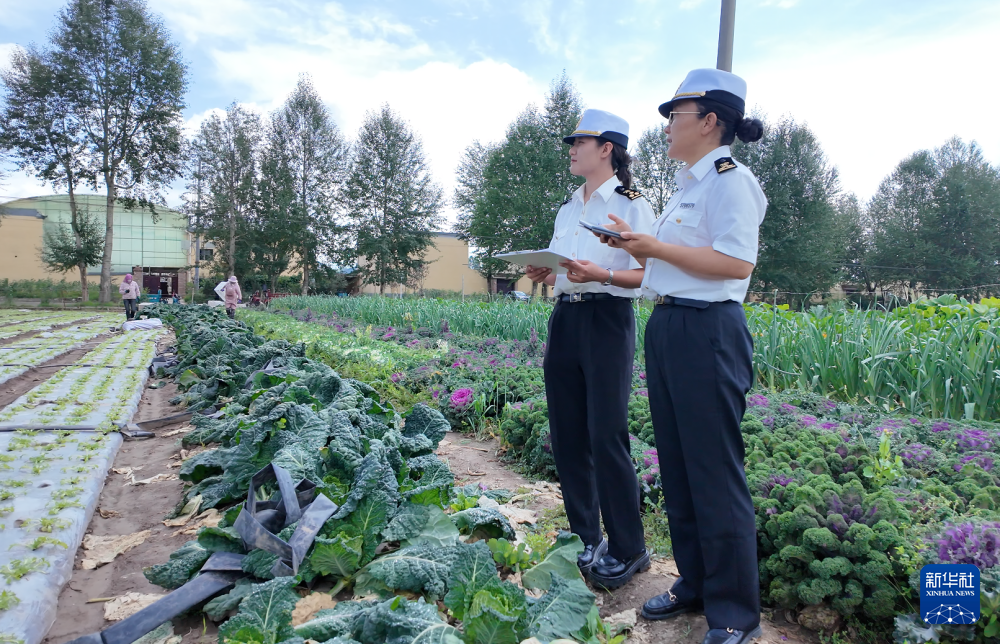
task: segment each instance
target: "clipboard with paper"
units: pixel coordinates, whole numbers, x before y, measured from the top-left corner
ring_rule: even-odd
[[[568,270],[558,265],[561,262],[571,260],[549,249],[541,249],[543,250],[525,251],[520,251],[495,255],[495,259],[501,259],[516,265],[523,267],[530,265],[538,268],[543,267],[550,268],[554,274],[566,274]]]

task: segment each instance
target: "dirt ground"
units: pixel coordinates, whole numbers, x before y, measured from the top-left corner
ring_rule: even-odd
[[[96,511],[87,532],[96,536],[125,535],[147,530],[151,532],[142,544],[117,557],[113,562],[93,570],[80,570],[83,549],[78,554],[73,576],[60,595],[57,618],[44,643],[57,644],[111,626],[104,618],[104,601],[127,593],[162,594],[166,591],[149,583],[142,574],[143,568],[166,561],[169,554],[194,537],[164,525],[163,518],[181,499],[182,484],[178,479],[137,486],[125,486],[125,475],[110,473]],[[494,441],[478,441],[468,435],[449,433],[436,452],[448,462],[459,484],[472,482],[513,490],[534,486],[534,482],[505,467],[498,456],[498,444]],[[125,441],[115,460],[114,469],[141,468],[135,478],[148,478],[160,473],[175,474],[180,450],[180,436],[164,436],[185,426],[184,422],[156,429],[156,439]],[[645,599],[668,590],[676,577],[676,568],[670,559],[653,562],[652,568],[615,593],[594,589],[604,617],[632,609],[638,614]],[[628,641],[645,644],[661,643],[698,644],[708,628],[701,615],[687,615],[664,622],[649,622],[640,618]],[[762,642],[769,644],[817,644],[816,634],[765,613]],[[171,415],[179,410],[166,402],[177,393],[172,383],[157,389],[147,388],[134,421],[139,421]],[[217,629],[211,621],[193,617],[175,621],[175,634],[183,636],[184,644],[207,644],[217,640]],[[527,507],[541,514],[561,505],[557,487],[529,501]],[[161,346],[169,346],[171,337],[160,342]]]

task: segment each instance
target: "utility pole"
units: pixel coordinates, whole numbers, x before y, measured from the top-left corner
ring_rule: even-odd
[[[196,182],[197,200],[195,214],[195,256],[194,292],[192,295],[192,302],[194,302],[194,297],[200,290],[200,276],[199,272],[200,266],[200,221],[202,213],[201,206],[201,189],[202,167],[202,160],[199,152],[198,159],[198,166]]]
[[[717,65],[717,69],[729,72],[732,72],[732,66],[736,0],[722,0]]]

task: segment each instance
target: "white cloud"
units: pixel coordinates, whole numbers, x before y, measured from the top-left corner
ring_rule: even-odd
[[[875,192],[880,181],[904,158],[917,150],[938,147],[953,135],[979,142],[992,163],[1000,162],[1000,122],[990,116],[990,106],[1000,102],[1000,87],[983,76],[980,64],[966,64],[975,44],[993,41],[1000,21],[996,20],[932,38],[871,40],[856,39],[820,48],[810,47],[807,56],[781,56],[753,63],[743,72],[749,84],[749,103],[759,105],[774,118],[786,112],[809,124],[833,162],[838,166],[843,186],[867,199]]]
[[[224,29],[236,44],[211,47],[208,52],[215,64],[212,74],[221,87],[231,88],[237,98],[265,113],[280,106],[294,86],[300,73],[308,73],[346,136],[353,137],[367,112],[387,103],[411,124],[422,140],[434,176],[450,199],[454,186],[454,173],[464,149],[475,139],[487,141],[501,138],[508,123],[530,102],[540,102],[546,87],[508,64],[486,59],[465,65],[450,61],[448,53],[434,51],[417,37],[409,27],[380,16],[360,18],[346,12],[340,5],[329,4],[308,23],[299,22],[297,13],[282,14],[280,10],[265,10],[270,36],[266,40],[253,37],[263,24],[260,16],[241,18],[251,10],[244,0],[223,0],[227,12],[236,12]],[[190,40],[208,37],[214,22],[225,21],[217,6],[185,1],[162,8],[169,23],[184,24],[183,31]],[[189,117],[186,127],[195,129],[212,110]]]

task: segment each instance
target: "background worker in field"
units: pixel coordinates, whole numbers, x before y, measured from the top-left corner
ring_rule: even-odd
[[[132,274],[126,274],[121,285],[119,285],[119,291],[122,296],[126,315],[126,321],[134,319],[136,315],[138,299],[141,294],[141,289],[138,283],[134,281]]]
[[[227,314],[231,319],[235,319],[235,309],[243,297],[236,276],[230,276],[224,288],[224,296],[225,306]]]

